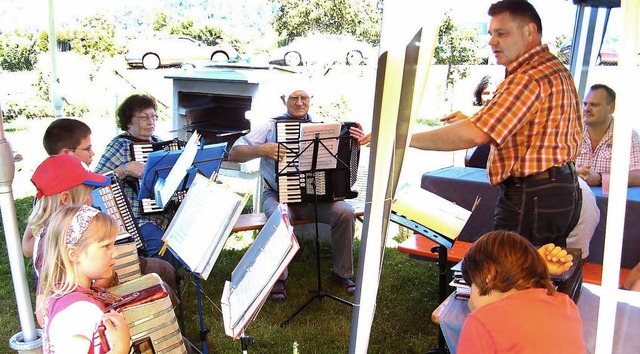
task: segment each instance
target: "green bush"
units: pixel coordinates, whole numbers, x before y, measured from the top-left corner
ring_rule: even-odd
[[[28,71],[33,69],[37,63],[38,48],[33,34],[16,31],[12,33],[4,34],[0,39],[0,67],[5,70],[12,72],[24,71]]]
[[[18,118],[34,119],[49,118],[55,118],[55,113],[52,104],[48,101],[35,98],[31,98],[23,102],[9,101],[3,109],[3,122],[8,123]],[[70,105],[65,102],[62,108],[62,115],[69,117],[81,117],[89,112],[89,107],[85,105]]]

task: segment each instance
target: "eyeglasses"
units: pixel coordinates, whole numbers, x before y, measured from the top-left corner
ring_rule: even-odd
[[[82,150],[88,153],[92,151],[92,145],[89,146],[85,148],[76,147],[74,148],[68,148],[68,149],[73,151],[75,152],[77,150]]]
[[[309,102],[311,97],[309,96],[289,96],[288,99],[291,102],[297,102],[298,100],[302,100],[302,102]]]
[[[133,117],[133,118],[137,118],[140,122],[144,122],[147,123],[153,120],[154,122],[157,121],[157,115],[154,114],[149,116],[148,115],[134,116]]]

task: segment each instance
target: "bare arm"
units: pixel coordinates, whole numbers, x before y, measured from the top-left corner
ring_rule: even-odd
[[[634,170],[631,170],[629,173],[628,182],[628,186],[640,186],[640,170],[638,169]]]
[[[236,162],[245,162],[257,158],[270,158],[276,160],[280,159],[284,157],[285,151],[283,148],[278,149],[278,143],[263,143],[265,144],[253,145],[255,146],[242,145],[234,146],[229,153],[229,160]]]
[[[491,137],[471,122],[465,119],[442,127],[437,129],[413,134],[411,138],[410,146],[424,150],[449,151],[465,149],[491,142]]]
[[[24,233],[22,241],[22,249],[24,257],[29,258],[33,258],[33,253],[35,241],[35,237],[32,232],[28,224],[27,226]]]

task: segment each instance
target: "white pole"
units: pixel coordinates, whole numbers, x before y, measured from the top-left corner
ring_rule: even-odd
[[[391,202],[389,193],[395,193],[393,184],[397,182],[397,176],[401,171],[394,171],[394,159],[402,159],[402,156],[394,156],[397,134],[407,134],[396,131],[404,62],[404,52],[408,44],[419,29],[429,25],[435,27],[440,23],[443,12],[437,9],[443,6],[430,3],[430,11],[418,11],[413,0],[386,1],[382,21],[380,53],[387,53],[386,68],[379,63],[378,72],[386,71],[382,97],[377,97],[382,101],[375,103],[381,105],[379,122],[373,121],[372,142],[369,165],[369,174],[365,210],[365,222],[363,227],[353,316],[349,353],[367,353],[373,319],[375,312],[376,302],[385,244],[386,233]],[[415,79],[419,82],[424,77]]]
[[[59,88],[59,81],[57,75],[57,44],[54,17],[54,11],[53,0],[48,0],[49,8],[48,20],[49,30],[49,50],[51,58],[51,74],[50,97],[54,110],[56,119],[62,116],[62,109],[63,103]]]
[[[24,342],[34,342],[37,338],[33,313],[22,252],[12,188],[15,167],[12,149],[9,143],[5,138],[2,120],[2,112],[0,108],[0,203],[0,207],[8,255],[19,318],[22,330],[22,335]]]
[[[628,176],[631,141],[631,134],[633,121],[636,117],[634,104],[636,93],[632,90],[625,89],[617,91],[616,108],[610,182],[603,263],[602,286],[599,309],[595,353],[611,353],[613,346],[616,312],[618,299],[617,294],[626,209]],[[623,16],[623,36],[620,51],[618,70],[619,79],[628,82],[638,82],[640,78],[640,71],[636,65],[636,54],[640,48],[639,22],[640,18],[640,0],[625,0],[621,1]]]

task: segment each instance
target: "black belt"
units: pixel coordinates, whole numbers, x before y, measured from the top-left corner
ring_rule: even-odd
[[[570,162],[562,166],[554,166],[548,169],[541,172],[531,174],[524,177],[517,177],[511,176],[502,182],[504,185],[509,186],[536,181],[547,180],[553,181],[558,176],[571,173],[575,175],[575,167],[573,162]]]

